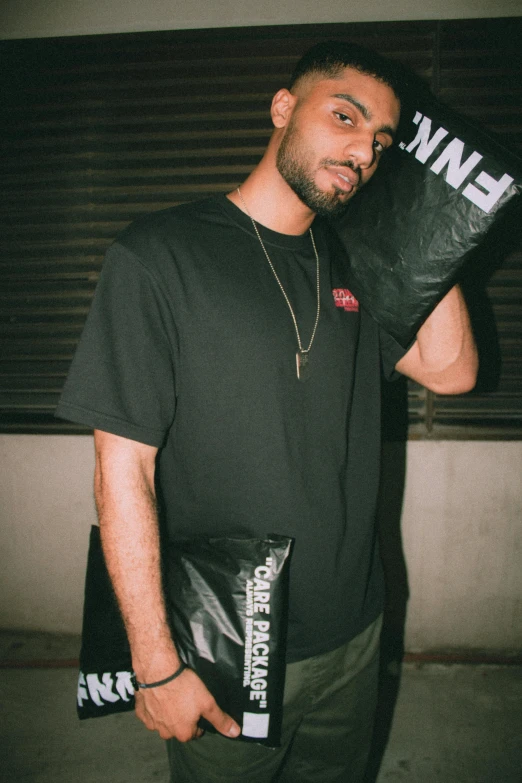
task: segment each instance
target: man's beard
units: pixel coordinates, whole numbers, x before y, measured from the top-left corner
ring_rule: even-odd
[[[276,163],[278,171],[302,202],[317,215],[331,218],[341,216],[347,209],[350,198],[346,198],[346,193],[339,188],[334,187],[333,191],[325,192],[318,187],[309,171],[301,161],[306,158],[304,145],[298,143],[298,132],[292,122],[282,140],[277,152]],[[328,159],[324,159],[319,165],[324,166],[350,166],[353,170],[353,165],[345,161],[341,162]]]

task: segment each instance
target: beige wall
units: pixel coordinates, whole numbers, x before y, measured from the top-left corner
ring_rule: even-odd
[[[87,2],[79,0],[3,0],[0,4],[0,36],[4,38],[19,38],[153,30],[259,25],[370,21],[385,21],[407,19],[438,19],[510,16],[520,15],[522,11],[521,0],[417,0],[331,0],[321,3],[316,0],[209,0],[148,0],[91,0]]]
[[[410,589],[407,630],[407,649],[422,650],[444,647],[499,649],[521,649],[522,642],[522,442],[449,442],[409,443],[404,507],[402,525]]]
[[[426,650],[438,648],[513,649],[522,647],[522,512],[522,489],[521,485],[522,443],[413,442],[408,445],[407,474],[402,525],[410,589],[406,643],[409,650]],[[75,632],[80,629],[84,572],[89,527],[95,520],[92,492],[93,448],[90,436],[4,436],[0,436],[0,495],[3,499],[0,514],[0,550],[3,559],[0,574],[0,627]]]
[[[522,490],[520,479],[522,443],[409,443],[403,521],[404,546],[408,562],[410,594],[406,644],[410,650],[456,647],[506,649],[522,646],[522,556],[521,525]],[[88,530],[95,517],[91,489],[93,458],[91,437],[0,435],[0,627],[78,632],[81,619],[82,594]],[[522,14],[522,0],[400,0],[384,3],[380,0],[331,0],[325,5],[312,0],[194,0],[190,3],[173,0],[89,0],[4,0],[0,5],[0,36],[10,38],[240,25],[504,16]]]
[[[78,631],[81,623],[82,595],[89,527],[96,520],[92,492],[92,474],[94,465],[92,437],[0,435],[0,559],[0,628],[27,629],[74,632]]]

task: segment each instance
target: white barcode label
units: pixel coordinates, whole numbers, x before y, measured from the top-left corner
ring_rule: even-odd
[[[268,731],[270,714],[259,714],[248,712],[243,712],[243,723],[242,732],[244,736],[260,739],[268,737]]]

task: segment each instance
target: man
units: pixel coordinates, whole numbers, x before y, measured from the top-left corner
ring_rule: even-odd
[[[384,590],[373,525],[379,472],[379,406],[381,365],[388,377],[396,370],[441,393],[467,392],[475,382],[477,358],[467,313],[459,288],[454,288],[432,313],[407,351],[382,331],[350,294],[350,278],[344,254],[323,217],[337,215],[374,173],[385,150],[392,144],[400,113],[399,82],[393,65],[368,51],[346,44],[326,43],[314,48],[299,64],[290,88],[278,90],[270,107],[274,130],[263,159],[242,186],[231,194],[157,213],[130,226],[110,249],[87,324],[57,413],[95,428],[96,466],[95,489],[105,556],[127,628],[137,681],[149,686],[136,693],[136,713],[146,726],[168,740],[172,781],[243,783],[361,781],[365,769],[375,708],[378,645]],[[180,660],[166,620],[160,573],[158,504],[167,535],[173,538],[196,534],[279,533],[296,538],[291,567],[288,655],[282,749],[234,741],[241,728],[220,708],[194,672],[180,669]],[[196,724],[203,715],[221,734],[203,734]]]

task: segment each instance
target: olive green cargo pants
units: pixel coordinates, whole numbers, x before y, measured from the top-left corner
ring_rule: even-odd
[[[247,743],[208,733],[196,740],[186,743],[171,740],[167,742],[172,783],[362,783],[370,748],[377,698],[380,629],[382,622],[380,618],[350,642],[332,651],[287,666],[284,699],[282,748],[272,749],[253,743]]]

